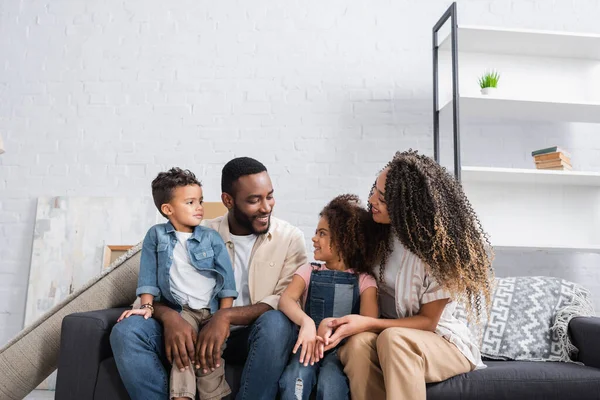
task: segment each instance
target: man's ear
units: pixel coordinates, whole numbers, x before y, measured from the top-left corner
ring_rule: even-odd
[[[229,194],[225,192],[224,191],[221,195],[221,198],[222,202],[228,210],[229,210],[233,209],[234,205],[234,201],[233,197]]]
[[[165,203],[161,205],[161,211],[163,214],[168,216],[172,214],[172,208],[169,204]]]

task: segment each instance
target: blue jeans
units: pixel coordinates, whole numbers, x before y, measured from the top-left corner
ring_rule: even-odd
[[[313,365],[305,366],[299,363],[300,350],[293,356],[279,381],[281,400],[308,400],[313,389],[316,383],[317,388],[316,397],[317,400],[345,400],[349,399],[349,387],[348,380],[343,371],[343,367],[337,356],[337,348],[325,354],[323,359]]]
[[[271,310],[263,314],[251,326],[231,332],[223,357],[227,363],[235,364],[245,362],[241,383],[236,399],[271,400],[276,397],[279,379],[286,365],[294,343],[294,331],[293,324],[285,315],[278,311]],[[111,333],[110,341],[117,367],[126,388],[132,400],[164,400],[169,398],[169,385],[168,364],[165,355],[162,325],[152,318],[146,320],[140,316],[132,316],[116,324]]]

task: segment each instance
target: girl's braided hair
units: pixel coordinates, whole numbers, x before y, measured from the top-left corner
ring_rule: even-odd
[[[379,280],[383,280],[384,266],[391,251],[391,231],[395,234],[403,245],[426,263],[432,276],[451,293],[453,297],[464,305],[470,320],[474,315],[478,322],[486,305],[491,305],[492,269],[493,252],[488,237],[464,192],[460,183],[434,160],[411,149],[404,152],[397,152],[384,169],[388,169],[385,191],[385,199],[392,224],[381,226],[379,235],[383,240],[376,250],[381,264]],[[370,203],[367,208],[371,211]],[[375,188],[374,184],[371,195]]]

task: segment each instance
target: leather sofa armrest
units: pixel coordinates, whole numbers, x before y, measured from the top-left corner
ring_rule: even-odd
[[[109,340],[111,331],[121,313],[128,308],[113,308],[109,309],[70,314],[63,319],[62,326],[58,364],[58,371],[55,398],[59,400],[82,399],[93,399],[100,362],[112,355]]]

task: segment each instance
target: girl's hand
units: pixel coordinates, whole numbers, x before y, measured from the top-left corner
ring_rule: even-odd
[[[371,317],[367,317],[356,314],[351,314],[340,318],[336,318],[330,321],[327,325],[330,328],[335,332],[329,337],[328,343],[325,347],[325,351],[333,348],[337,346],[341,340],[358,333],[367,331],[370,329]]]
[[[296,354],[300,346],[302,347],[299,362],[304,364],[304,366],[308,366],[309,362],[312,366],[314,363],[314,351],[316,340],[316,328],[314,322],[311,318],[306,318],[303,323],[299,332],[297,341],[293,349],[293,354]]]
[[[132,315],[140,315],[144,317],[144,319],[148,319],[152,317],[152,311],[148,308],[145,308],[141,309],[135,309],[124,311],[121,315],[117,321],[118,322]]]
[[[323,338],[317,335],[316,337],[316,341],[314,349],[313,361],[316,362],[324,358],[324,354],[325,342]]]
[[[333,328],[332,328],[328,326],[329,322],[330,322],[336,319],[334,318],[326,318],[321,321],[317,331],[317,336],[321,338],[324,345],[328,345],[329,343],[330,338],[333,332]]]

